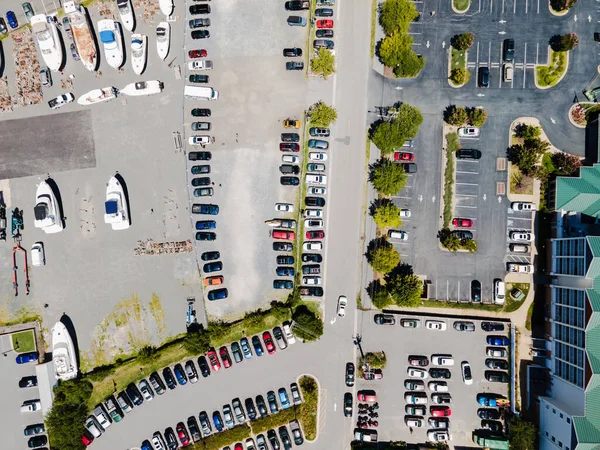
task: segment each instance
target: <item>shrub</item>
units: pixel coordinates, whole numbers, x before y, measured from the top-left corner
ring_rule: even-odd
[[[319,401],[319,392],[316,380],[310,376],[302,376],[298,382],[302,394],[303,402],[300,408],[300,415],[299,419],[301,423],[305,436],[308,441],[312,441],[316,439],[317,429],[317,409]]]
[[[379,309],[383,309],[393,304],[393,300],[385,287],[383,285],[378,289],[373,290],[371,297],[371,301],[374,307]]]
[[[183,345],[188,352],[192,355],[197,355],[205,353],[211,346],[210,337],[210,333],[201,326],[196,330],[191,329],[184,337],[183,341]]]
[[[470,78],[470,72],[465,68],[456,68],[451,70],[450,79],[453,84],[458,85],[462,85],[467,84]]]
[[[218,450],[226,446],[231,445],[237,442],[245,441],[250,435],[250,427],[246,424],[236,426],[232,429],[226,429],[219,433],[213,434],[190,446],[190,450]]]
[[[394,195],[401,191],[405,187],[407,180],[407,175],[401,164],[397,164],[384,157],[376,162],[371,166],[370,179],[375,189],[380,193],[384,195]]]
[[[468,111],[468,123],[473,126],[480,127],[484,125],[487,120],[487,113],[485,109],[481,108],[470,108]]]
[[[452,105],[447,108],[445,115],[445,120],[448,124],[460,127],[464,125],[467,121],[469,117],[467,112],[464,107],[459,107]]]
[[[383,28],[386,35],[391,35],[398,32],[403,33],[407,32],[411,22],[420,16],[413,2],[406,0],[385,0],[380,9],[380,23]]]
[[[403,52],[410,50],[413,40],[411,36],[405,33],[396,33],[385,37],[381,42],[379,48],[379,57],[383,65],[390,67],[395,67],[400,64],[401,64],[403,56]]]
[[[560,52],[569,51],[573,49],[578,45],[579,41],[578,36],[574,33],[569,33],[564,35],[556,35],[551,38],[550,43],[552,49],[556,52]]]
[[[456,49],[462,51],[468,50],[472,46],[474,42],[474,34],[469,32],[454,36],[451,41],[451,45]]]
[[[316,74],[321,76],[326,79],[335,72],[335,57],[332,52],[326,49],[322,48],[317,51],[317,56],[310,60],[311,71]]]
[[[550,0],[550,3],[552,7],[555,11],[564,11],[571,8],[576,4],[577,0]]]
[[[541,137],[541,127],[530,125],[520,123],[515,128],[515,136],[522,139],[535,139]]]
[[[513,450],[526,450],[534,448],[538,433],[533,423],[526,421],[521,418],[514,417],[509,423],[510,435],[509,433],[510,449]]]
[[[270,429],[274,429],[287,424],[293,420],[295,420],[297,415],[296,407],[292,405],[292,407],[284,410],[280,410],[278,413],[269,415],[269,416],[262,418],[258,418],[257,420],[250,422],[252,430],[252,434],[256,435],[267,431]]]
[[[448,230],[448,233],[444,233],[444,236],[441,241],[441,245],[448,250],[452,252],[454,252],[458,251],[461,247],[461,243],[459,238]]]
[[[571,176],[577,174],[582,164],[580,159],[578,156],[565,153],[561,152],[557,152],[552,155],[552,163],[557,170],[567,175]]]
[[[317,127],[328,128],[331,124],[336,122],[337,118],[337,110],[321,101],[319,101],[310,107],[307,113],[310,119],[310,126]]]
[[[378,272],[384,274],[391,272],[400,262],[400,255],[391,244],[387,243],[387,245],[381,245],[369,251],[367,255],[367,259],[369,263],[377,273]]]
[[[374,369],[384,369],[387,363],[386,353],[382,351],[380,352],[369,352],[365,354],[364,361],[369,364],[370,367]]]
[[[304,341],[314,341],[319,339],[323,333],[323,323],[320,317],[319,317],[304,305],[300,305],[295,310],[292,317],[295,323],[294,329],[294,333],[296,336]]]
[[[384,199],[379,202],[379,204],[374,207],[373,219],[379,228],[386,228],[399,227],[403,224],[399,216],[400,210],[397,206],[388,199]]]
[[[394,69],[394,75],[398,78],[409,78],[416,77],[424,67],[426,62],[424,57],[416,53],[411,49],[403,51],[398,55],[399,61],[398,65]]]
[[[478,248],[477,242],[472,239],[468,239],[461,243],[461,247],[465,250],[467,250],[472,253],[476,252]]]
[[[400,307],[415,307],[419,305],[421,296],[423,291],[423,283],[417,276],[411,273],[399,273],[390,276],[386,284],[387,289],[396,305]]]

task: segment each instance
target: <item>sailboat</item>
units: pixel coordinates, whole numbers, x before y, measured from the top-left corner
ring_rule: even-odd
[[[76,49],[81,61],[88,70],[93,72],[97,69],[98,63],[98,48],[95,40],[92,34],[87,11],[73,0],[68,0],[63,3],[65,13],[69,20]]]
[[[117,178],[113,175],[110,179],[107,185],[106,193],[105,210],[104,219],[105,223],[110,224],[113,230],[123,230],[129,228],[130,224],[129,212],[123,188],[121,184]]]
[[[138,75],[142,74],[145,69],[147,61],[147,36],[140,34],[132,34],[131,41],[131,58],[133,71]]]
[[[62,68],[64,58],[62,47],[58,33],[57,27],[52,17],[43,14],[39,14],[31,17],[30,21],[33,33],[35,36],[41,53],[45,63],[51,71],[57,72]]]
[[[157,27],[156,33],[157,35],[157,50],[159,57],[163,60],[165,60],[169,52],[170,46],[170,25],[166,22],[160,22]]]
[[[78,371],[77,360],[72,339],[68,331],[62,322],[57,322],[52,329],[52,356],[56,377],[61,380],[65,381],[73,379],[77,377]]]
[[[131,0],[117,0],[117,6],[124,28],[131,32],[135,29],[136,22],[135,21],[134,11],[131,4]]]

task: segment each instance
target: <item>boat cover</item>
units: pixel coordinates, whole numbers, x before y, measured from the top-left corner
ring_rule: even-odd
[[[35,219],[38,220],[43,220],[47,218],[49,210],[48,211],[48,206],[44,203],[39,203],[34,207],[34,211]]]
[[[118,210],[118,202],[115,200],[110,200],[105,202],[105,210],[106,214],[117,214]]]
[[[104,30],[100,32],[101,41],[104,43],[110,43],[115,42],[115,37],[113,32],[109,30]]]

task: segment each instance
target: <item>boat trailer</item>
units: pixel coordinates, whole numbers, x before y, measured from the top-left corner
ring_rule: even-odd
[[[29,295],[30,291],[30,281],[28,271],[27,256],[27,252],[20,244],[22,237],[20,232],[23,228],[23,216],[22,211],[16,208],[12,210],[11,233],[15,243],[12,253],[13,271],[13,281],[14,295],[18,297],[18,281],[17,272],[18,268],[16,260],[17,259],[16,255],[19,251],[23,253],[26,295]]]

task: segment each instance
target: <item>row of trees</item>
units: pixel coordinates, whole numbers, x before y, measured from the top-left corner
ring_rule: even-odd
[[[418,18],[419,14],[414,3],[408,0],[387,0],[380,6],[380,23],[385,33],[386,37],[380,42],[378,52],[380,60],[384,65],[392,68],[396,77],[414,77],[424,68],[425,62],[425,58],[415,53],[412,49],[413,39],[407,34],[411,22]]]
[[[417,135],[419,128],[423,121],[423,117],[419,109],[407,104],[402,104],[398,107],[389,109],[389,119],[377,122],[372,125],[370,131],[370,137],[373,142],[379,149],[382,155],[387,155],[402,147],[406,140],[413,139]]]
[[[411,265],[402,264],[398,266],[384,278],[385,284],[378,280],[374,280],[368,288],[368,290],[373,306],[380,309],[393,305],[400,307],[415,307],[419,306],[421,297],[423,292],[423,281],[413,273]]]
[[[467,108],[454,105],[450,105],[446,110],[444,114],[444,120],[450,125],[461,127],[466,125],[470,125],[476,127],[481,127],[486,123],[488,115],[486,110],[482,108],[476,107]]]

